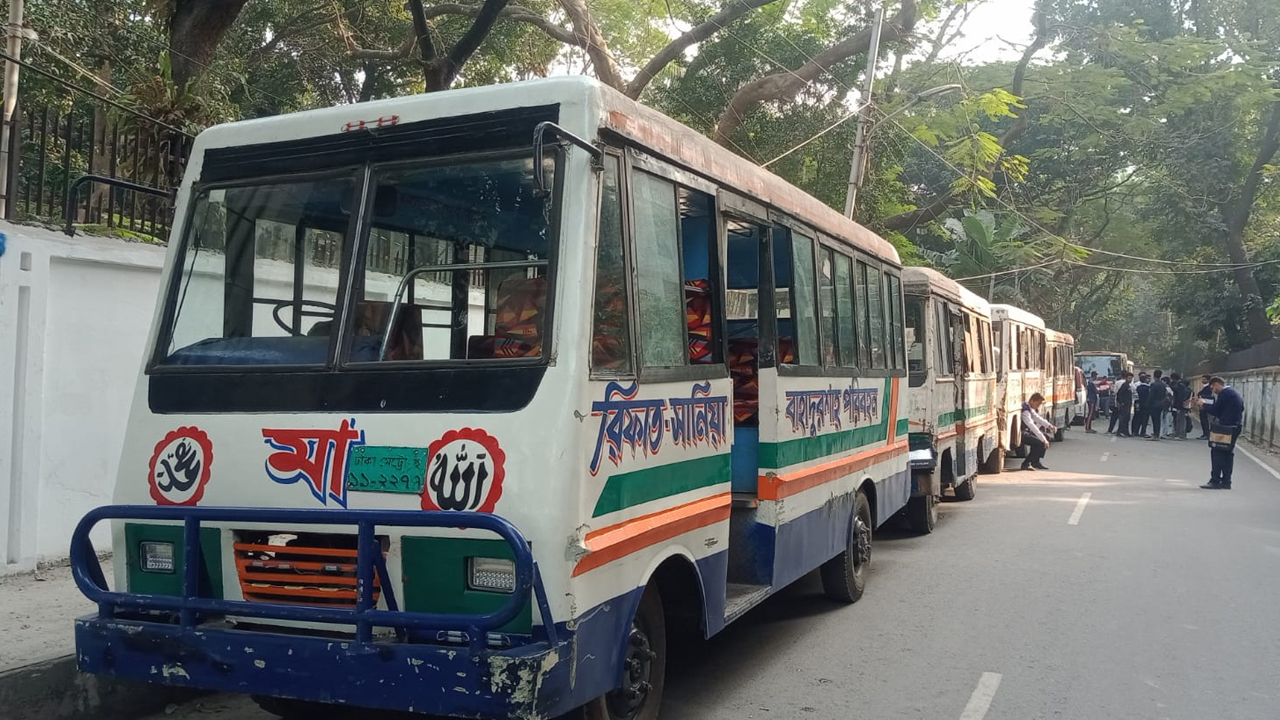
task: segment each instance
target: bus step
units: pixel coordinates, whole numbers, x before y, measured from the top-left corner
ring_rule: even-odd
[[[736,619],[768,597],[771,589],[769,586],[737,583],[728,583],[727,588],[727,593],[725,609],[725,620],[726,624]]]

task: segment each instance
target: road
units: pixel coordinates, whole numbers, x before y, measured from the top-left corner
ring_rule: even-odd
[[[990,720],[1078,719],[1263,720],[1280,716],[1280,477],[1238,453],[1233,491],[1205,491],[1196,487],[1208,477],[1208,449],[1200,442],[1118,440],[1074,431],[1045,458],[1052,471],[981,476],[975,501],[944,504],[936,532],[923,538],[886,530],[878,535],[868,593],[853,607],[834,606],[823,598],[815,578],[808,578],[775,597],[718,636],[682,655],[671,669],[663,720],[742,720],[748,718]],[[266,720],[270,717],[242,698],[215,695],[155,720]]]

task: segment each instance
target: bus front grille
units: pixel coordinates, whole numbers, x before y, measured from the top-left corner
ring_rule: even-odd
[[[243,598],[247,601],[346,608],[356,608],[356,539],[355,535],[308,533],[290,534],[237,531],[233,548],[238,578]],[[380,584],[375,574],[373,586],[373,601],[376,606],[381,594]],[[387,539],[379,536],[379,542],[385,557]]]

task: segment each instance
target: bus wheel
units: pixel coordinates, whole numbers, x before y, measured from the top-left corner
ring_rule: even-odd
[[[847,546],[841,553],[821,566],[820,573],[824,592],[830,599],[851,604],[861,598],[865,589],[866,577],[871,559],[873,523],[869,501],[862,492],[858,491],[855,496],[852,526]]]
[[[959,501],[969,501],[975,498],[976,492],[976,476],[971,476],[968,480],[956,486],[954,492],[955,499]]]
[[[922,535],[931,533],[935,527],[938,517],[937,501],[935,496],[927,494],[922,496],[910,498],[907,509],[907,514],[910,525],[915,532]]]
[[[657,720],[664,690],[667,655],[667,643],[664,612],[660,595],[656,587],[650,584],[644,591],[631,628],[626,655],[623,663],[620,687],[586,705],[583,714],[585,720]]]
[[[254,695],[252,699],[260,708],[266,712],[287,720],[323,720],[327,718],[337,718],[352,711],[349,707],[316,702],[266,696]]]
[[[1053,442],[1063,442],[1065,439],[1065,428],[1059,428],[1055,433],[1053,438]]]

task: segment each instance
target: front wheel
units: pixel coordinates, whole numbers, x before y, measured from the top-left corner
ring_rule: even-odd
[[[975,498],[976,492],[976,475],[955,487],[955,499],[959,501],[969,501]]]
[[[873,526],[869,501],[862,492],[855,493],[852,526],[845,549],[838,555],[822,565],[820,571],[824,593],[831,599],[845,603],[854,603],[863,595],[871,557]]]
[[[997,445],[990,454],[980,468],[980,471],[986,474],[999,474],[1003,472],[1005,460],[1005,455],[1003,450]]]
[[[914,532],[923,535],[931,533],[936,525],[938,517],[937,500],[932,494],[910,498],[907,509],[907,518]]]
[[[618,688],[587,704],[583,709],[584,720],[657,720],[664,689],[667,643],[664,612],[660,595],[656,587],[650,585],[644,591],[632,625]]]

